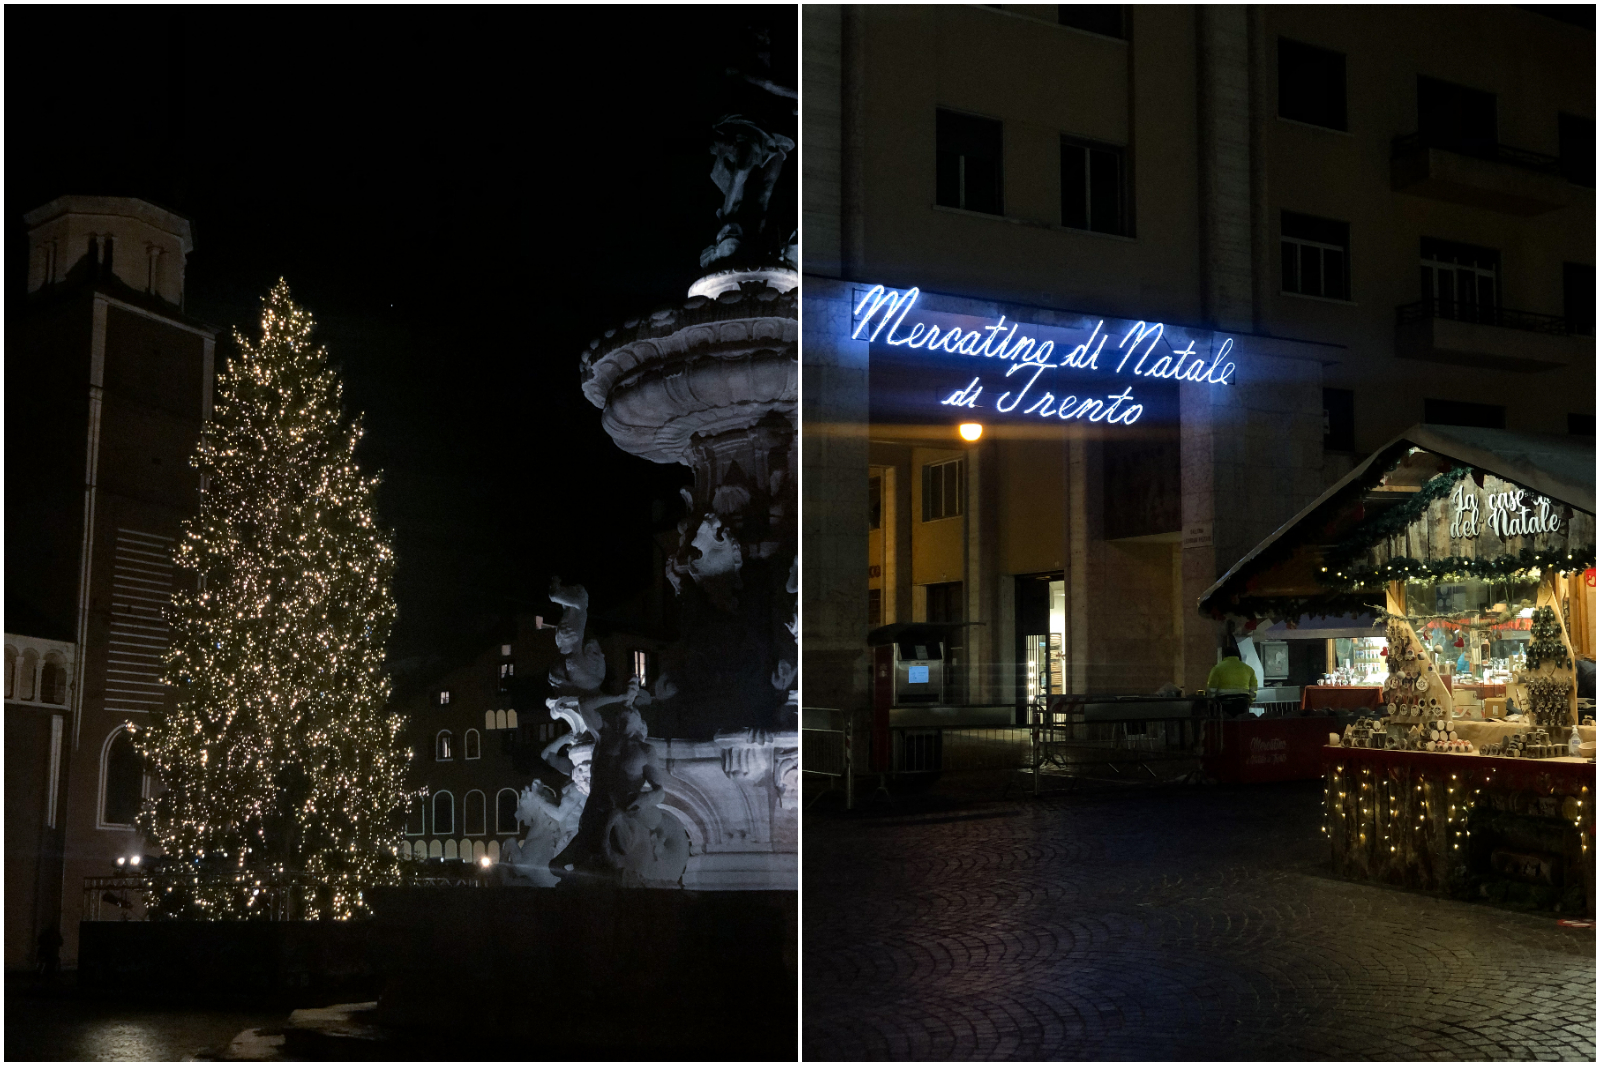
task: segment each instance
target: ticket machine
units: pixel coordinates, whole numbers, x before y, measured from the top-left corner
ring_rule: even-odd
[[[890,754],[890,709],[894,707],[933,706],[945,703],[951,631],[959,626],[945,623],[896,623],[873,630],[867,637],[873,652],[873,696],[872,765],[874,771],[888,770]]]

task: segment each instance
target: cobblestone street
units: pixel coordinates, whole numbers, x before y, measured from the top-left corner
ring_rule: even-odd
[[[824,801],[805,816],[803,925],[803,1056],[812,1060],[905,1058],[1595,1060],[1595,947],[1593,930],[1559,927],[1554,918],[1332,880],[1320,834],[1321,783],[1085,793],[1035,801],[934,795],[865,803],[850,816]]]

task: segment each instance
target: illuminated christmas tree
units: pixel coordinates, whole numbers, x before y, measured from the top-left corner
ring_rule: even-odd
[[[175,699],[135,735],[149,772],[166,788],[141,813],[141,825],[186,872],[153,882],[158,910],[219,917],[247,917],[266,901],[254,891],[258,883],[287,878],[307,885],[292,910],[307,917],[347,917],[363,910],[362,888],[395,879],[406,751],[398,739],[400,719],[385,712],[390,683],[382,665],[396,609],[390,591],[395,553],[374,515],[375,477],[363,476],[353,456],[362,429],[340,415],[341,384],[323,349],[311,344],[312,317],[294,304],[282,280],[264,301],[260,338],[254,344],[236,333],[240,352],[219,376],[214,410],[191,460],[203,476],[199,515],[186,523],[174,561],[199,582],[174,598],[168,677]]]

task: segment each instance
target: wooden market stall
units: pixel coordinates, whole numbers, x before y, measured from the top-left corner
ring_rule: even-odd
[[[1594,658],[1594,449],[1592,439],[1418,425],[1386,444],[1238,562],[1199,600],[1202,613],[1252,629],[1265,623],[1372,611],[1383,623],[1385,676],[1373,709],[1339,732],[1322,734],[1321,756],[1326,783],[1326,826],[1334,869],[1342,875],[1430,891],[1593,915],[1595,750],[1593,691],[1579,694],[1581,660]]]

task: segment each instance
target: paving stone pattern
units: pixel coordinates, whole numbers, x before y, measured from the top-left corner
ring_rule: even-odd
[[[1040,800],[951,802],[908,796],[852,814],[808,812],[804,828],[803,1055],[808,1060],[904,1059],[1595,1060],[1595,934],[1558,926],[1554,918],[1334,880],[1320,838],[1321,781],[1282,785],[1083,794]]]

